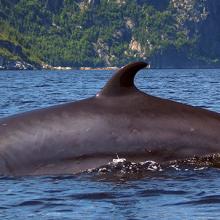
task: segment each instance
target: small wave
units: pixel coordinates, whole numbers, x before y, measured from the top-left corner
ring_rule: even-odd
[[[146,189],[148,190],[143,190],[137,193],[138,196],[141,197],[150,197],[154,196],[169,195],[185,195],[189,192],[181,190],[169,190],[153,189]]]
[[[109,199],[113,199],[117,198],[117,195],[113,194],[115,193],[103,192],[92,192],[94,193],[89,193],[75,194],[68,196],[71,200],[96,200]]]
[[[163,172],[172,170],[177,171],[200,171],[206,169],[210,167],[220,167],[220,154],[211,154],[213,155],[209,155],[201,157],[194,157],[182,160],[169,161],[169,162],[160,163],[150,160],[145,161],[141,162],[137,162],[127,161],[125,158],[121,158],[113,159],[113,161],[103,166],[93,169],[89,169],[86,171],[87,173],[110,174],[142,174],[148,172]]]
[[[177,205],[175,206],[182,205],[197,205],[218,204],[220,203],[220,196],[218,195],[214,195],[212,196],[206,196],[201,198],[197,200],[188,201],[184,202],[181,202],[173,204],[171,205]]]
[[[25,201],[18,204],[17,206],[30,206],[41,205],[44,203],[41,201],[35,200],[31,200],[29,201]]]

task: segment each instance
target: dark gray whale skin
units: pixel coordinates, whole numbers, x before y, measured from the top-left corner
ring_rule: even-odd
[[[147,66],[145,62],[136,62],[127,65],[114,74],[103,89],[94,97],[79,101],[28,112],[4,118],[0,120],[0,175],[21,175],[72,174],[80,172],[86,169],[93,168],[106,164],[116,157],[116,153],[121,157],[134,161],[154,160],[158,162],[188,158],[195,156],[202,156],[215,153],[220,153],[220,114],[199,108],[152,96],[139,91],[134,84],[134,78],[137,71]]]

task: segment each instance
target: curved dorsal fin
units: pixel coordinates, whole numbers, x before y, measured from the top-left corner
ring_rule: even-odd
[[[107,83],[104,87],[98,94],[99,97],[101,95],[106,96],[110,96],[119,95],[131,92],[135,90],[136,91],[137,89],[134,84],[134,78],[136,74],[140,69],[145,68],[148,64],[144,62],[135,62],[127,65],[118,70]]]

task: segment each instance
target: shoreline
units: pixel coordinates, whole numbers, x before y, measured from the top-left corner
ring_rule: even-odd
[[[45,70],[49,71],[53,70],[64,71],[76,70],[91,71],[114,71],[119,69],[120,67],[113,66],[107,67],[64,67],[58,66],[42,65],[42,67],[41,68],[28,64],[30,65],[22,65],[6,66],[8,67],[2,66],[0,64],[0,72],[3,71],[15,71],[36,70],[41,71]],[[211,66],[205,67],[186,67],[182,68],[174,67],[161,67],[163,68],[151,67],[149,64],[149,66],[145,68],[150,69],[156,69],[154,70],[161,69],[220,69],[220,67],[209,67]]]
[[[116,70],[120,68],[118,67],[67,67],[55,66],[43,65],[42,68],[37,68],[33,66],[32,66],[28,68],[27,67],[23,65],[21,65],[17,66],[16,65],[9,67],[10,66],[4,67],[5,66],[0,66],[0,71],[4,71],[17,70],[19,71],[24,70],[56,70],[64,71],[71,70],[84,70],[88,71],[95,70],[101,70],[99,71],[106,70]]]

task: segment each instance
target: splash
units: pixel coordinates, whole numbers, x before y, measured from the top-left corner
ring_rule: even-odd
[[[112,160],[112,161],[105,165],[97,168],[87,170],[87,173],[96,173],[101,175],[104,174],[138,174],[142,174],[152,172],[163,172],[172,170],[177,171],[182,171],[180,172],[187,171],[198,171],[202,170],[207,169],[210,167],[220,168],[220,154],[211,154],[213,155],[209,155],[201,157],[194,156],[194,157],[183,160],[178,160],[161,163],[159,163],[155,161],[149,160],[141,162],[135,162],[129,161],[125,158],[119,158],[117,154],[117,158]]]

